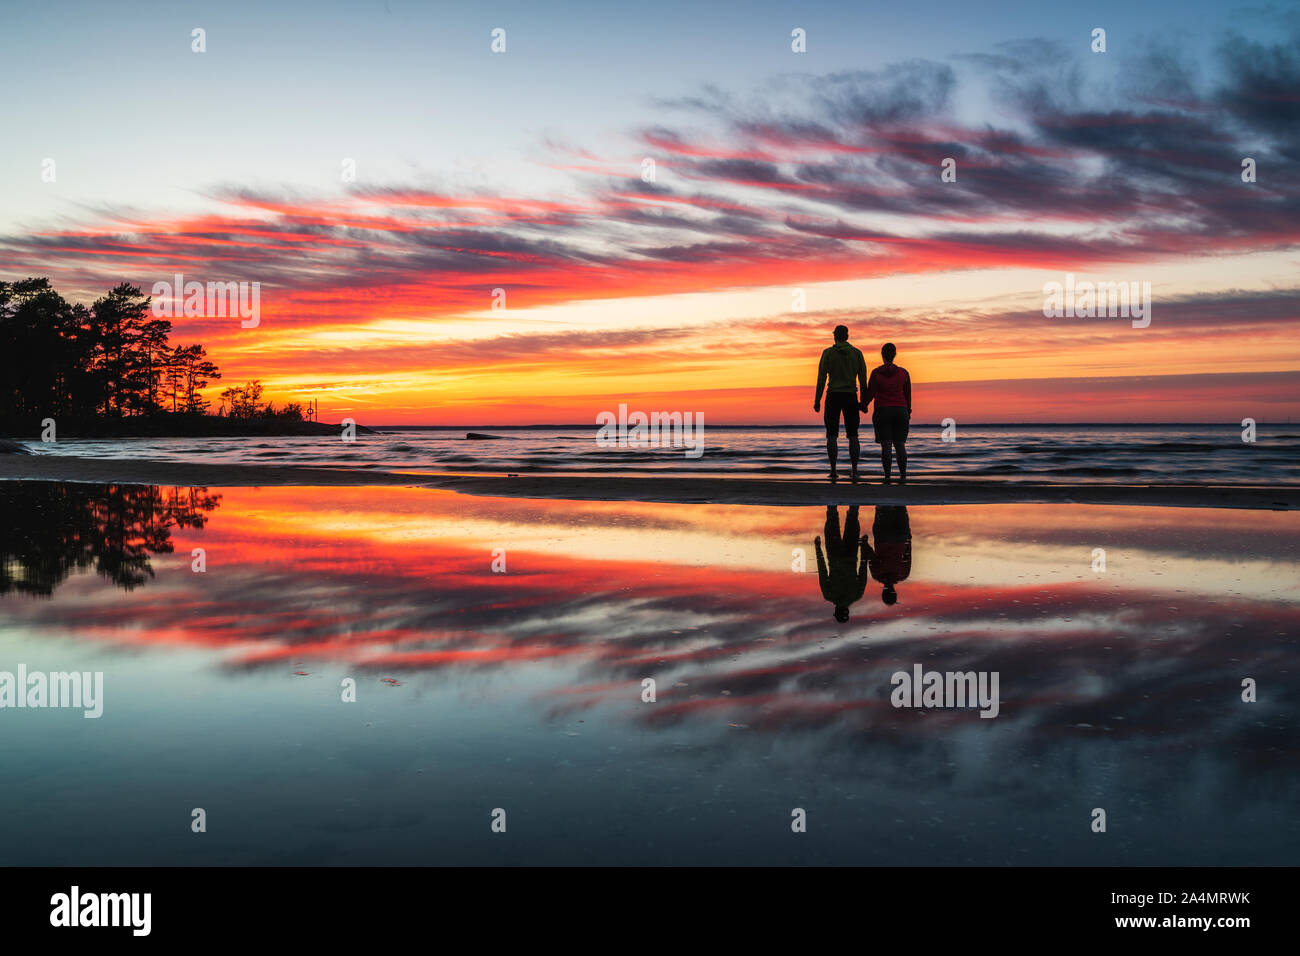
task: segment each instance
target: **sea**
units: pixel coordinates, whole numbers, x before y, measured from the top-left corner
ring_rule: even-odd
[[[28,443],[38,453],[93,457],[250,464],[305,465],[416,472],[737,476],[774,479],[804,479],[822,477],[827,470],[823,429],[817,426],[732,427],[706,425],[700,450],[683,447],[608,447],[597,444],[595,426],[583,426],[469,427],[381,427],[357,434],[352,442],[333,437],[100,439]],[[946,432],[940,425],[914,425],[908,441],[909,475],[922,479],[951,480],[963,478],[1066,483],[1300,483],[1300,424],[1259,424],[1250,437],[1239,423],[1220,424],[1167,425],[1057,424],[956,426]],[[868,423],[864,423],[863,458],[867,470],[880,467]],[[847,442],[840,437],[840,463],[847,464]]]

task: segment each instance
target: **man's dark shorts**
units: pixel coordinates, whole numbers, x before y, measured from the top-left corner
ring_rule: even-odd
[[[860,420],[858,399],[856,392],[827,392],[824,410],[824,420],[828,438],[835,438],[838,434],[839,418],[843,415],[846,436],[852,439],[858,436]]]
[[[892,444],[904,442],[907,438],[910,418],[908,411],[905,407],[887,407],[874,408],[872,421],[875,435],[875,441],[879,444]]]

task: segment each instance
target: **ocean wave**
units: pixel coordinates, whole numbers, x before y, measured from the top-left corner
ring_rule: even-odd
[[[1171,451],[1189,453],[1217,452],[1234,448],[1234,444],[1226,441],[1222,444],[1216,444],[1192,442],[1152,442],[1077,444],[1064,445],[1048,442],[1037,444],[1024,443],[1012,446],[1009,450],[1018,454],[1034,455],[1047,454],[1093,456],[1112,453],[1139,454],[1146,452],[1164,452]]]
[[[282,440],[251,442],[233,438],[70,441],[47,453],[89,454],[97,457],[245,463],[273,461],[308,465],[464,471],[478,473],[696,475],[705,474],[801,478],[823,475],[826,464],[822,435],[813,429],[793,428],[789,430],[717,430],[710,433],[701,458],[687,457],[687,447],[599,449],[591,432],[508,433],[513,441],[465,442],[461,433],[394,430],[381,438],[364,434],[354,444],[342,445],[334,437],[288,437]],[[1300,437],[1290,429],[1276,436],[1261,429],[1258,443],[1241,443],[1238,431],[1217,425],[1166,430],[1118,426],[1085,430],[1044,427],[1009,428],[975,434],[959,431],[958,442],[940,442],[937,431],[912,429],[910,473],[959,482],[964,475],[1040,481],[1066,480],[1129,481],[1139,476],[1158,481],[1300,482]],[[870,472],[880,466],[868,424],[862,430],[864,468]],[[841,461],[847,464],[847,441],[840,436]]]

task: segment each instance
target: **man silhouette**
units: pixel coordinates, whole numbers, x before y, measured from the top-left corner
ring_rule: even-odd
[[[850,506],[846,516],[843,534],[841,536],[837,507],[829,504],[826,510],[825,534],[827,555],[823,553],[822,538],[818,535],[814,541],[818,565],[819,581],[823,597],[834,606],[834,618],[842,624],[849,620],[849,607],[862,598],[869,579],[869,559],[872,553],[869,543],[860,535],[858,505]]]
[[[866,404],[858,402],[858,384],[863,395],[868,391],[865,363],[862,352],[848,343],[849,329],[841,324],[833,330],[834,344],[823,351],[819,363],[814,406],[814,412],[821,411],[822,390],[829,384],[824,419],[826,430],[826,445],[830,466],[829,478],[833,484],[838,479],[837,468],[839,419],[843,416],[845,432],[849,442],[852,481],[857,482],[860,451],[859,436],[859,410]]]
[[[865,412],[867,403],[874,400],[875,406],[872,419],[875,439],[880,445],[885,485],[891,484],[891,446],[896,451],[899,465],[899,484],[906,484],[907,457],[905,447],[912,409],[910,376],[906,370],[894,364],[897,349],[893,343],[887,343],[880,349],[884,363],[873,370],[865,389],[861,407]]]

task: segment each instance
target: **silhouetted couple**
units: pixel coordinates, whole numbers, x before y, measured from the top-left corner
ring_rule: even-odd
[[[859,412],[866,412],[868,403],[875,402],[872,420],[876,442],[880,445],[885,484],[891,484],[891,451],[896,452],[899,468],[899,484],[906,484],[907,456],[905,446],[911,416],[911,384],[907,371],[894,363],[896,347],[888,342],[880,349],[884,364],[872,370],[868,379],[864,358],[860,350],[848,343],[848,328],[840,324],[833,331],[835,343],[822,353],[819,365],[814,405],[814,412],[820,412],[823,390],[827,388],[824,418],[826,429],[826,445],[830,466],[829,478],[833,483],[838,480],[837,464],[839,421],[843,418],[845,433],[848,439],[852,481],[857,483],[860,453],[859,436]],[[861,398],[857,397],[859,383],[861,387]]]
[[[883,585],[881,599],[888,606],[898,601],[895,585],[909,576],[911,563],[911,542],[910,525],[906,508],[902,506],[877,506],[872,531],[876,542],[874,550],[859,529],[858,506],[849,506],[842,534],[836,506],[827,506],[825,529],[826,545],[824,554],[820,535],[814,540],[821,590],[824,598],[834,605],[834,618],[841,623],[848,621],[850,606],[862,598],[870,575]]]

